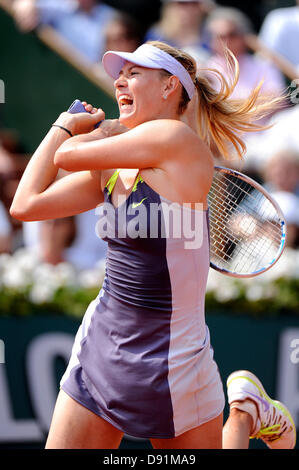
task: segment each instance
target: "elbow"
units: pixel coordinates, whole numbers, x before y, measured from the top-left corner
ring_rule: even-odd
[[[20,221],[25,221],[25,214],[21,211],[14,207],[11,207],[9,211],[11,217]]]
[[[82,151],[80,145],[72,142],[71,146],[67,140],[66,142],[59,147],[55,153],[54,158],[54,164],[60,169],[70,172],[83,171],[91,168],[87,168],[83,157],[82,156]]]
[[[54,156],[54,164],[59,168],[63,168],[63,166],[65,158],[65,152],[63,151],[57,150]]]
[[[18,201],[20,202],[13,201],[9,210],[10,215],[15,219],[25,222],[26,221],[30,221],[35,220],[33,217],[32,211],[29,204],[23,201],[23,202]]]
[[[15,219],[22,221],[24,221],[28,220],[28,216],[29,216],[28,212],[23,208],[16,206],[13,203],[9,210],[10,215]]]
[[[63,169],[69,171],[73,171],[71,157],[72,159],[71,151],[66,149],[61,149],[61,148],[56,151],[56,152],[54,156],[54,163],[58,168]]]

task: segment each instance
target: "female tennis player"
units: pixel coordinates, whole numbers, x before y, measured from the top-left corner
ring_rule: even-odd
[[[209,264],[209,237],[207,199],[213,176],[213,158],[209,148],[213,143],[224,156],[230,156],[232,146],[241,155],[245,148],[240,134],[258,129],[257,118],[272,111],[279,99],[261,98],[258,86],[247,100],[233,101],[229,99],[238,78],[237,62],[233,81],[228,83],[221,74],[217,74],[222,84],[222,90],[216,93],[202,73],[197,77],[195,60],[187,54],[160,42],[151,42],[141,46],[133,53],[107,52],[103,59],[105,69],[115,80],[116,98],[119,106],[120,120],[105,120],[104,112],[84,102],[87,113],[72,114],[65,112],[60,115],[30,160],[16,193],[10,213],[21,220],[38,220],[70,216],[94,208],[104,202],[97,229],[108,244],[105,281],[97,298],[89,305],[76,337],[70,361],[62,380],[46,448],[117,448],[124,434],[150,439],[155,448],[221,448],[224,400],[223,388],[210,343],[209,331],[205,323],[204,300]],[[198,224],[195,233],[201,237],[193,244],[185,223],[177,226],[168,215],[172,210],[181,212],[182,220]],[[192,111],[186,111],[189,105],[198,107],[198,123],[194,123]],[[55,181],[59,167],[71,173]],[[153,208],[159,208],[158,215],[152,221]],[[93,129],[98,121],[103,121],[98,129]]]

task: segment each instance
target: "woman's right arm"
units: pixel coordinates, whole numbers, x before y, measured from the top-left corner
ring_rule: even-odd
[[[16,192],[9,212],[14,218],[25,221],[53,219],[70,216],[94,208],[103,201],[103,196],[101,191],[99,171],[85,171],[72,173],[57,180],[58,168],[54,161],[55,152],[69,137],[68,133],[57,127],[52,127],[31,158],[24,172]],[[104,113],[100,110],[92,113],[82,113],[75,115],[68,113],[62,113],[55,123],[68,129],[74,134],[84,134],[73,139],[92,140],[107,137],[98,130],[95,136],[92,131],[96,122],[104,118]]]

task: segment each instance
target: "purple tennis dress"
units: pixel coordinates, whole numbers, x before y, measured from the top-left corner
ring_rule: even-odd
[[[70,362],[61,380],[61,388],[75,400],[128,435],[143,438],[173,438],[218,416],[224,409],[224,396],[222,384],[211,346],[209,332],[205,322],[204,303],[209,264],[209,235],[207,211],[197,211],[172,203],[153,190],[138,173],[131,195],[117,208],[112,207],[111,194],[118,175],[117,170],[109,180],[104,191],[104,200],[97,226],[102,238],[108,242],[105,279],[98,296],[89,305],[75,339]],[[182,228],[188,217],[201,217],[200,242],[189,246],[190,236],[181,232],[178,237],[178,226]]]

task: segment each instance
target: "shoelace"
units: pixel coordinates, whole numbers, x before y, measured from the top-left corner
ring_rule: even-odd
[[[251,437],[252,438],[267,438],[268,435],[270,437],[275,435],[280,430],[281,426],[280,424],[276,424],[274,425],[260,429],[260,430],[256,435]],[[279,435],[278,439],[280,437]]]

